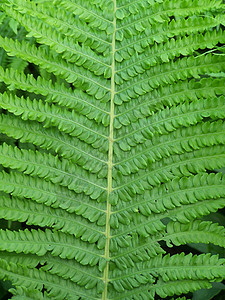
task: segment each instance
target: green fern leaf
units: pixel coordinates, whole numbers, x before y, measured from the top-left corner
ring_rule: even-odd
[[[194,291],[211,287],[211,283],[225,280],[225,260],[210,253],[195,255],[181,252],[179,247],[194,243],[212,244],[225,249],[225,227],[202,218],[225,207],[225,179],[222,173],[217,173],[225,164],[225,80],[224,35],[224,4],[222,0],[105,0],[62,0],[58,1],[2,0],[0,4],[0,135],[0,218],[23,225],[17,231],[10,228],[0,229],[0,279],[12,281],[12,299],[58,299],[147,300],[165,298],[185,300]]]

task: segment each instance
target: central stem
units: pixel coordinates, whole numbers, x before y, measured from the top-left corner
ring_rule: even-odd
[[[112,71],[111,82],[111,93],[110,116],[110,124],[109,141],[108,164],[108,175],[107,196],[107,200],[106,223],[106,231],[105,233],[106,237],[106,241],[105,252],[104,256],[107,261],[103,276],[104,284],[104,290],[102,296],[102,300],[107,300],[108,285],[109,279],[109,272],[110,250],[110,225],[111,205],[109,199],[110,198],[110,194],[112,191],[112,179],[113,157],[113,136],[114,110],[114,106],[115,86],[115,82],[114,78],[115,74],[115,45],[116,23],[116,0],[114,0],[114,19],[113,21],[114,31],[112,39],[112,52],[113,58],[111,67]]]

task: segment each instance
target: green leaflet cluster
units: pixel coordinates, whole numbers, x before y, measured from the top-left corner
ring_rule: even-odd
[[[150,300],[156,297],[185,300],[184,294],[203,288],[211,288],[211,282],[222,281],[225,277],[225,260],[209,253],[198,255],[179,253],[176,247],[190,243],[212,244],[225,248],[225,228],[216,223],[203,221],[202,217],[225,207],[225,177],[214,170],[225,166],[225,108],[224,5],[222,0],[90,0],[56,0],[52,1],[2,0],[0,4],[0,21],[1,25],[0,48],[0,218],[13,222],[26,224],[25,228],[0,230],[0,278],[12,282],[13,299],[55,299]],[[167,252],[172,246],[174,255]]]

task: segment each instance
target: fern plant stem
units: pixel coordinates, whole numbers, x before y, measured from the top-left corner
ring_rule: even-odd
[[[108,174],[107,195],[107,199],[106,222],[106,239],[105,252],[104,256],[107,261],[103,276],[104,284],[104,289],[102,295],[102,300],[107,300],[107,294],[109,278],[109,273],[110,251],[110,217],[111,213],[110,194],[112,191],[112,179],[113,157],[113,139],[114,117],[114,108],[115,86],[115,82],[114,78],[115,70],[115,46],[116,24],[116,0],[114,0],[114,19],[113,21],[114,31],[112,39],[112,54],[113,56],[111,68],[112,68],[111,87],[111,94],[110,117],[110,125],[109,140],[108,163]]]

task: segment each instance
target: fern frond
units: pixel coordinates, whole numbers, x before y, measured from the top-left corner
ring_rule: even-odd
[[[61,6],[60,9],[57,5],[57,11],[54,6],[50,6],[45,4],[45,3],[37,5],[32,2],[17,1],[12,3],[17,4],[16,9],[22,13],[26,13],[33,17],[36,17],[42,20],[47,24],[53,27],[66,36],[72,37],[78,41],[83,43],[88,46],[92,49],[96,50],[100,53],[107,54],[109,49],[110,43],[110,35],[89,26],[84,22],[79,19],[74,17],[72,13],[70,13]]]
[[[72,260],[65,260],[58,257],[55,257],[49,254],[44,255],[40,258],[39,256],[32,254],[17,254],[11,253],[1,252],[0,257],[6,260],[10,258],[11,262],[15,264],[22,265],[29,268],[33,268],[39,264],[41,265],[40,270],[42,270],[51,273],[49,274],[57,275],[72,282],[74,282],[81,286],[83,286],[87,289],[90,289],[96,286],[98,290],[102,288],[101,276],[101,272],[99,271],[97,267],[93,266],[89,270],[90,266],[82,266],[82,269],[79,264]]]
[[[151,261],[151,264],[147,263],[142,263],[136,264],[134,268],[130,268],[126,270],[122,271],[113,271],[113,278],[111,283],[117,292],[123,292],[123,291],[138,287],[147,283],[153,283],[152,276],[155,274],[159,275],[162,281],[166,282],[171,281],[187,280],[189,279],[196,280],[213,279],[215,275],[219,278],[224,276],[224,272],[225,270],[223,265],[224,261],[220,261],[217,256],[203,255],[196,256],[188,255],[184,255],[184,253],[173,255],[174,256],[167,255],[162,258],[162,256],[158,256]]]
[[[0,206],[1,208],[0,217],[8,220],[15,221],[25,222],[29,225],[38,225],[42,227],[51,227],[66,233],[72,234],[81,239],[90,243],[94,243],[98,242],[99,247],[104,247],[104,242],[105,240],[103,231],[99,231],[99,227],[95,227],[88,222],[82,221],[82,218],[78,219],[77,216],[75,220],[73,215],[59,209],[52,208],[42,204],[35,203],[29,200],[13,197],[6,197],[2,196],[0,200]]]
[[[55,153],[62,157],[64,157],[83,167],[84,169],[97,174],[99,178],[103,178],[107,176],[107,171],[106,158],[103,152],[100,157],[95,157],[95,150],[91,146],[81,147],[84,145],[77,138],[75,141],[75,137],[71,137],[67,135],[62,134],[54,128],[44,128],[37,122],[31,122],[29,121],[25,122],[18,118],[14,118],[13,116],[9,115],[5,115],[1,114],[0,117],[0,126],[1,132],[6,134],[9,136],[19,140],[24,143],[31,143],[44,149],[51,150]]]
[[[160,161],[174,155],[181,154],[195,150],[202,149],[215,145],[224,144],[224,123],[219,121],[209,124],[208,122],[194,126],[187,128],[189,129],[181,128],[173,133],[155,138],[152,139],[151,143],[148,139],[148,143],[142,142],[143,145],[140,144],[136,146],[136,149],[133,149],[132,154],[128,157],[124,152],[123,160],[115,164],[115,169],[122,173],[124,175],[129,175],[133,173],[137,173],[138,169],[149,169],[154,162]],[[127,148],[131,147],[127,145]]]
[[[97,299],[92,296],[90,292],[85,291],[85,294],[82,292],[82,288],[76,285],[76,291],[74,291],[74,284],[55,275],[51,275],[41,270],[31,269],[18,265],[12,263],[8,263],[4,260],[1,259],[0,264],[0,275],[2,278],[5,277],[9,280],[13,282],[14,286],[18,286],[23,285],[25,288],[38,290],[41,291],[45,283],[49,298],[55,297],[53,298],[57,299],[61,299],[65,297],[69,299],[85,299],[85,295],[89,295],[90,299]],[[65,286],[65,290],[61,288],[63,286]]]
[[[174,222],[169,223],[167,227],[167,231],[168,235],[173,235],[175,236],[167,239],[167,237],[164,239],[166,240],[168,245],[170,245],[170,241],[176,245],[180,245],[187,242],[189,239],[191,243],[197,241],[203,243],[211,243],[217,245],[221,247],[225,247],[225,242],[223,238],[222,239],[220,238],[225,236],[225,234],[224,227],[218,225],[218,224],[206,221],[204,222],[197,220],[194,221],[188,224],[180,224],[178,223],[174,224]],[[194,235],[192,234],[195,233]]]
[[[81,1],[76,2],[78,1],[71,0],[73,1],[64,0],[62,1],[54,0],[54,5],[61,7],[63,7],[70,11],[75,15],[79,15],[79,18],[89,24],[90,27],[98,28],[100,30],[104,31],[108,34],[112,34],[114,29],[113,24],[112,16],[113,10],[113,4],[110,0],[104,3],[108,8],[107,10],[101,8],[98,4],[101,4],[101,1],[97,1],[96,4],[85,3]]]
[[[0,6],[0,109],[0,218],[9,222],[8,228],[0,229],[0,279],[11,281],[13,299],[57,299],[147,300],[170,297],[185,300],[183,296],[202,288],[210,288],[212,283],[225,280],[225,260],[209,253],[193,255],[187,245],[191,243],[210,244],[225,248],[225,227],[202,218],[225,207],[225,178],[219,170],[225,165],[225,103],[224,13],[225,7],[222,0],[91,0],[62,0],[58,1],[2,0]],[[185,247],[185,253],[180,253],[179,246]]]
[[[218,1],[214,0],[213,1],[207,0],[197,0],[190,2],[186,1],[184,2],[180,2],[176,0],[170,1],[169,0],[163,1],[159,0],[149,1],[146,0],[142,1],[121,1],[118,5],[119,12],[120,16],[118,21],[124,24],[124,28],[131,26],[131,23],[134,28],[136,24],[140,23],[148,30],[149,24],[145,21],[149,21],[151,25],[154,24],[163,22],[166,19],[171,16],[181,17],[192,16],[196,14],[200,14],[206,12],[212,12],[217,10],[223,8],[222,1]],[[126,20],[125,17],[126,15],[131,17]],[[135,31],[141,31],[138,27]]]
[[[85,140],[89,144],[91,144],[94,148],[98,148],[104,145],[107,147],[107,130],[103,128],[103,131],[97,132],[91,128],[93,127],[93,123],[91,121],[85,126],[83,125],[84,121],[83,116],[78,115],[74,111],[72,112],[67,111],[67,110],[54,105],[50,105],[45,103],[41,100],[32,100],[28,98],[26,99],[4,93],[5,94],[0,94],[0,106],[5,109],[17,115],[21,115],[24,120],[30,119],[31,120],[36,120],[40,122],[44,122],[44,127],[56,126],[60,131],[68,133],[72,136],[76,136],[81,140]],[[78,121],[74,121],[75,118]]]
[[[29,35],[36,37],[38,42],[45,45],[49,46],[58,53],[62,53],[62,57],[68,61],[91,71],[96,75],[100,75],[104,74],[106,78],[111,77],[110,70],[110,61],[107,61],[107,57],[100,60],[97,54],[89,49],[89,48],[84,46],[80,47],[78,43],[76,44],[72,43],[69,39],[62,36],[56,31],[43,23],[39,19],[38,21],[32,18],[27,15],[28,11],[26,11],[26,15],[20,14],[15,11],[15,9],[21,9],[21,3],[15,3],[18,1],[9,1],[17,7],[14,9],[7,8],[7,6],[3,7],[7,14],[17,20],[21,24],[22,24],[29,33]]]
[[[163,21],[156,26],[156,24],[151,24],[151,29],[149,28],[145,31],[143,27],[138,24],[139,30],[133,30],[134,28],[129,27],[127,28],[121,27],[121,32],[118,36],[118,40],[121,40],[120,47],[118,47],[117,60],[121,61],[125,58],[130,57],[129,52],[132,52],[132,50],[136,50],[140,53],[144,52],[147,48],[148,51],[148,46],[154,44],[154,42],[161,43],[166,42],[168,38],[174,37],[179,35],[184,36],[191,33],[204,32],[205,29],[214,27],[222,21],[217,18],[218,17],[214,18],[203,14],[197,18],[195,17],[185,18],[187,17],[178,17],[176,21],[168,19]],[[137,40],[137,34],[141,38]],[[127,39],[122,38],[124,33],[124,35]]]
[[[99,183],[91,181],[91,174],[87,175],[90,179],[86,179],[84,174],[82,178],[76,175],[79,172],[75,172],[80,168],[71,168],[69,165],[69,161],[65,160],[61,161],[56,157],[50,154],[41,153],[37,151],[35,152],[31,150],[21,150],[15,147],[8,146],[7,144],[3,144],[0,148],[0,161],[3,166],[12,168],[33,176],[37,176],[49,180],[54,183],[58,183],[63,186],[65,186],[72,190],[77,191],[75,192],[80,193],[84,192],[87,196],[88,194],[93,200],[101,196],[101,194],[103,198],[106,192],[105,187],[101,185],[104,181],[99,179]],[[87,173],[85,170],[79,170],[83,173]]]
[[[123,224],[130,224],[132,221],[132,215],[139,213],[145,216],[151,216],[150,220],[155,220],[159,217],[162,219],[168,217],[178,220],[182,223],[186,223],[190,220],[206,214],[215,209],[222,208],[224,204],[224,179],[218,174],[202,174],[193,175],[188,178],[175,179],[155,188],[150,191],[145,193],[142,201],[137,202],[136,196],[134,197],[128,202],[121,201],[118,205],[118,210],[112,213],[112,218],[116,223],[124,221],[124,217],[123,214],[126,214],[126,222]],[[113,224],[110,226],[114,227]]]
[[[194,101],[190,103],[186,103],[169,109],[165,109],[154,114],[153,114],[151,118],[142,119],[136,122],[133,122],[131,126],[129,126],[129,132],[130,133],[126,134],[127,129],[125,125],[119,132],[123,132],[122,138],[115,139],[116,145],[118,144],[122,151],[127,151],[132,149],[130,148],[143,143],[148,139],[149,140],[153,136],[158,134],[163,135],[170,133],[177,129],[197,124],[205,118],[210,117],[212,120],[223,119],[225,113],[218,108],[223,107],[224,103],[224,97],[222,96],[220,97],[214,98],[201,101]]]
[[[36,300],[42,300],[49,299],[49,297],[43,296],[42,292],[39,291],[34,289],[29,289],[19,287],[16,289],[10,289],[10,291],[14,296],[10,299],[19,300],[27,300],[31,299],[31,297]]]
[[[121,88],[117,90],[115,98],[116,104],[121,105],[124,101],[126,102],[134,98],[141,96],[150,92],[156,88],[169,84],[173,84],[181,80],[192,78],[200,79],[200,75],[204,75],[210,72],[217,72],[222,69],[224,71],[224,58],[219,56],[221,58],[218,58],[209,54],[208,55],[197,57],[198,58],[193,57],[183,58],[182,60],[178,60],[152,67],[151,69],[145,71],[144,75],[136,75],[139,73],[129,73],[133,75],[132,76],[124,74],[126,75],[123,79],[122,74],[116,74],[116,81]],[[124,80],[127,80],[128,82],[123,83]],[[135,76],[135,79],[131,78]]]
[[[18,72],[12,69],[4,69],[0,67],[0,80],[9,86],[9,90],[19,89],[37,94],[37,95],[42,94],[40,95],[46,96],[45,101],[51,103],[56,103],[61,106],[65,106],[71,109],[73,109],[81,114],[86,116],[90,119],[94,119],[98,123],[102,122],[106,127],[109,123],[109,115],[107,109],[108,108],[106,103],[99,102],[97,107],[91,97],[79,90],[74,90],[73,92],[71,88],[66,88],[64,84],[59,84],[50,82],[39,76],[36,80],[31,73],[26,76],[23,72]]]
[[[219,34],[215,31],[209,31],[205,34],[198,34],[212,28],[220,24],[219,20],[215,18],[205,16],[205,17],[182,19],[178,19],[177,22],[173,21],[169,23],[165,22],[161,25],[153,25],[151,29],[151,34],[146,36],[145,34],[140,36],[140,33],[136,33],[132,39],[128,39],[129,43],[125,43],[126,40],[121,37],[117,37],[121,42],[121,46],[117,49],[116,56],[117,61],[121,63],[120,71],[125,70],[136,65],[134,60],[138,58],[138,64],[140,64],[140,68],[148,69],[152,65],[162,62],[166,62],[170,59],[181,54],[185,55],[193,53],[195,49],[203,49],[208,46],[213,48],[213,45],[218,43],[218,38],[222,36],[220,31]],[[178,38],[173,38],[168,41],[167,39],[168,35],[171,37],[181,36]],[[139,52],[131,56],[132,50]],[[148,46],[154,44],[154,42],[158,42],[153,47],[149,48]],[[185,37],[185,34],[190,34],[191,32],[192,36]],[[138,40],[135,35],[138,35]]]
[[[105,260],[102,256],[102,251],[97,249],[96,245],[89,245],[84,250],[84,243],[76,238],[76,242],[73,237],[69,235],[63,233],[57,232],[52,232],[47,229],[45,231],[37,230],[27,230],[15,232],[7,230],[6,231],[2,230],[0,232],[1,245],[0,247],[2,252],[6,250],[9,252],[15,251],[17,253],[28,253],[35,254],[39,256],[43,256],[45,254],[49,251],[53,256],[58,256],[65,259],[74,259],[83,265],[87,265],[94,266],[98,263],[100,263],[99,268],[104,268]]]
[[[117,184],[118,184],[114,189],[111,200],[112,201],[117,203],[118,197],[122,200],[131,200],[131,197],[137,194],[143,194],[145,190],[151,190],[153,186],[157,186],[158,184],[167,182],[171,179],[176,178],[186,177],[195,174],[199,173],[206,172],[206,170],[213,170],[217,168],[221,168],[224,163],[224,158],[223,146],[216,146],[208,147],[178,155],[174,155],[168,158],[163,159],[158,162],[154,162],[149,166],[151,166],[150,171],[143,171],[136,175],[129,175],[129,180],[126,176],[126,182],[121,181],[121,177],[118,177]]]
[[[72,64],[60,58],[58,54],[50,51],[48,49],[39,47],[39,48],[33,45],[32,46],[26,42],[19,43],[18,41],[14,42],[13,40],[6,38],[0,37],[0,42],[1,46],[5,49],[10,56],[17,56],[21,58],[29,61],[46,69],[48,72],[53,73],[57,76],[58,75],[62,76],[67,82],[72,83],[76,82],[76,86],[83,85],[83,90],[87,85],[86,91],[91,95],[95,94],[96,99],[100,99],[105,101],[109,101],[109,86],[106,80],[100,79],[88,71],[84,71],[85,75],[81,74],[79,68]]]
[[[75,213],[82,216],[92,222],[97,222],[98,225],[105,225],[104,205],[98,206],[93,203],[89,203],[87,198],[83,195],[75,194],[71,191],[63,187],[54,185],[53,183],[44,181],[44,180],[37,178],[33,178],[23,174],[13,172],[9,174],[2,172],[1,175],[1,180],[0,189],[5,192],[17,196],[22,197],[29,198],[39,203],[43,203],[48,206],[51,206],[55,208],[61,208],[66,210],[71,213]]]
[[[212,98],[216,96],[224,94],[224,82],[223,78],[215,80],[209,77],[210,78],[203,78],[198,81],[192,80],[188,81],[188,80],[181,81],[173,85],[169,85],[164,87],[160,87],[152,91],[147,100],[145,96],[141,96],[125,104],[126,110],[120,109],[124,107],[119,106],[118,109],[119,112],[116,119],[117,123],[115,124],[116,128],[120,128],[121,126],[130,124],[130,123],[142,118],[150,116],[154,113],[164,108],[164,106],[171,107],[175,105],[184,103],[185,102],[189,103],[192,101],[196,101],[202,98]]]

